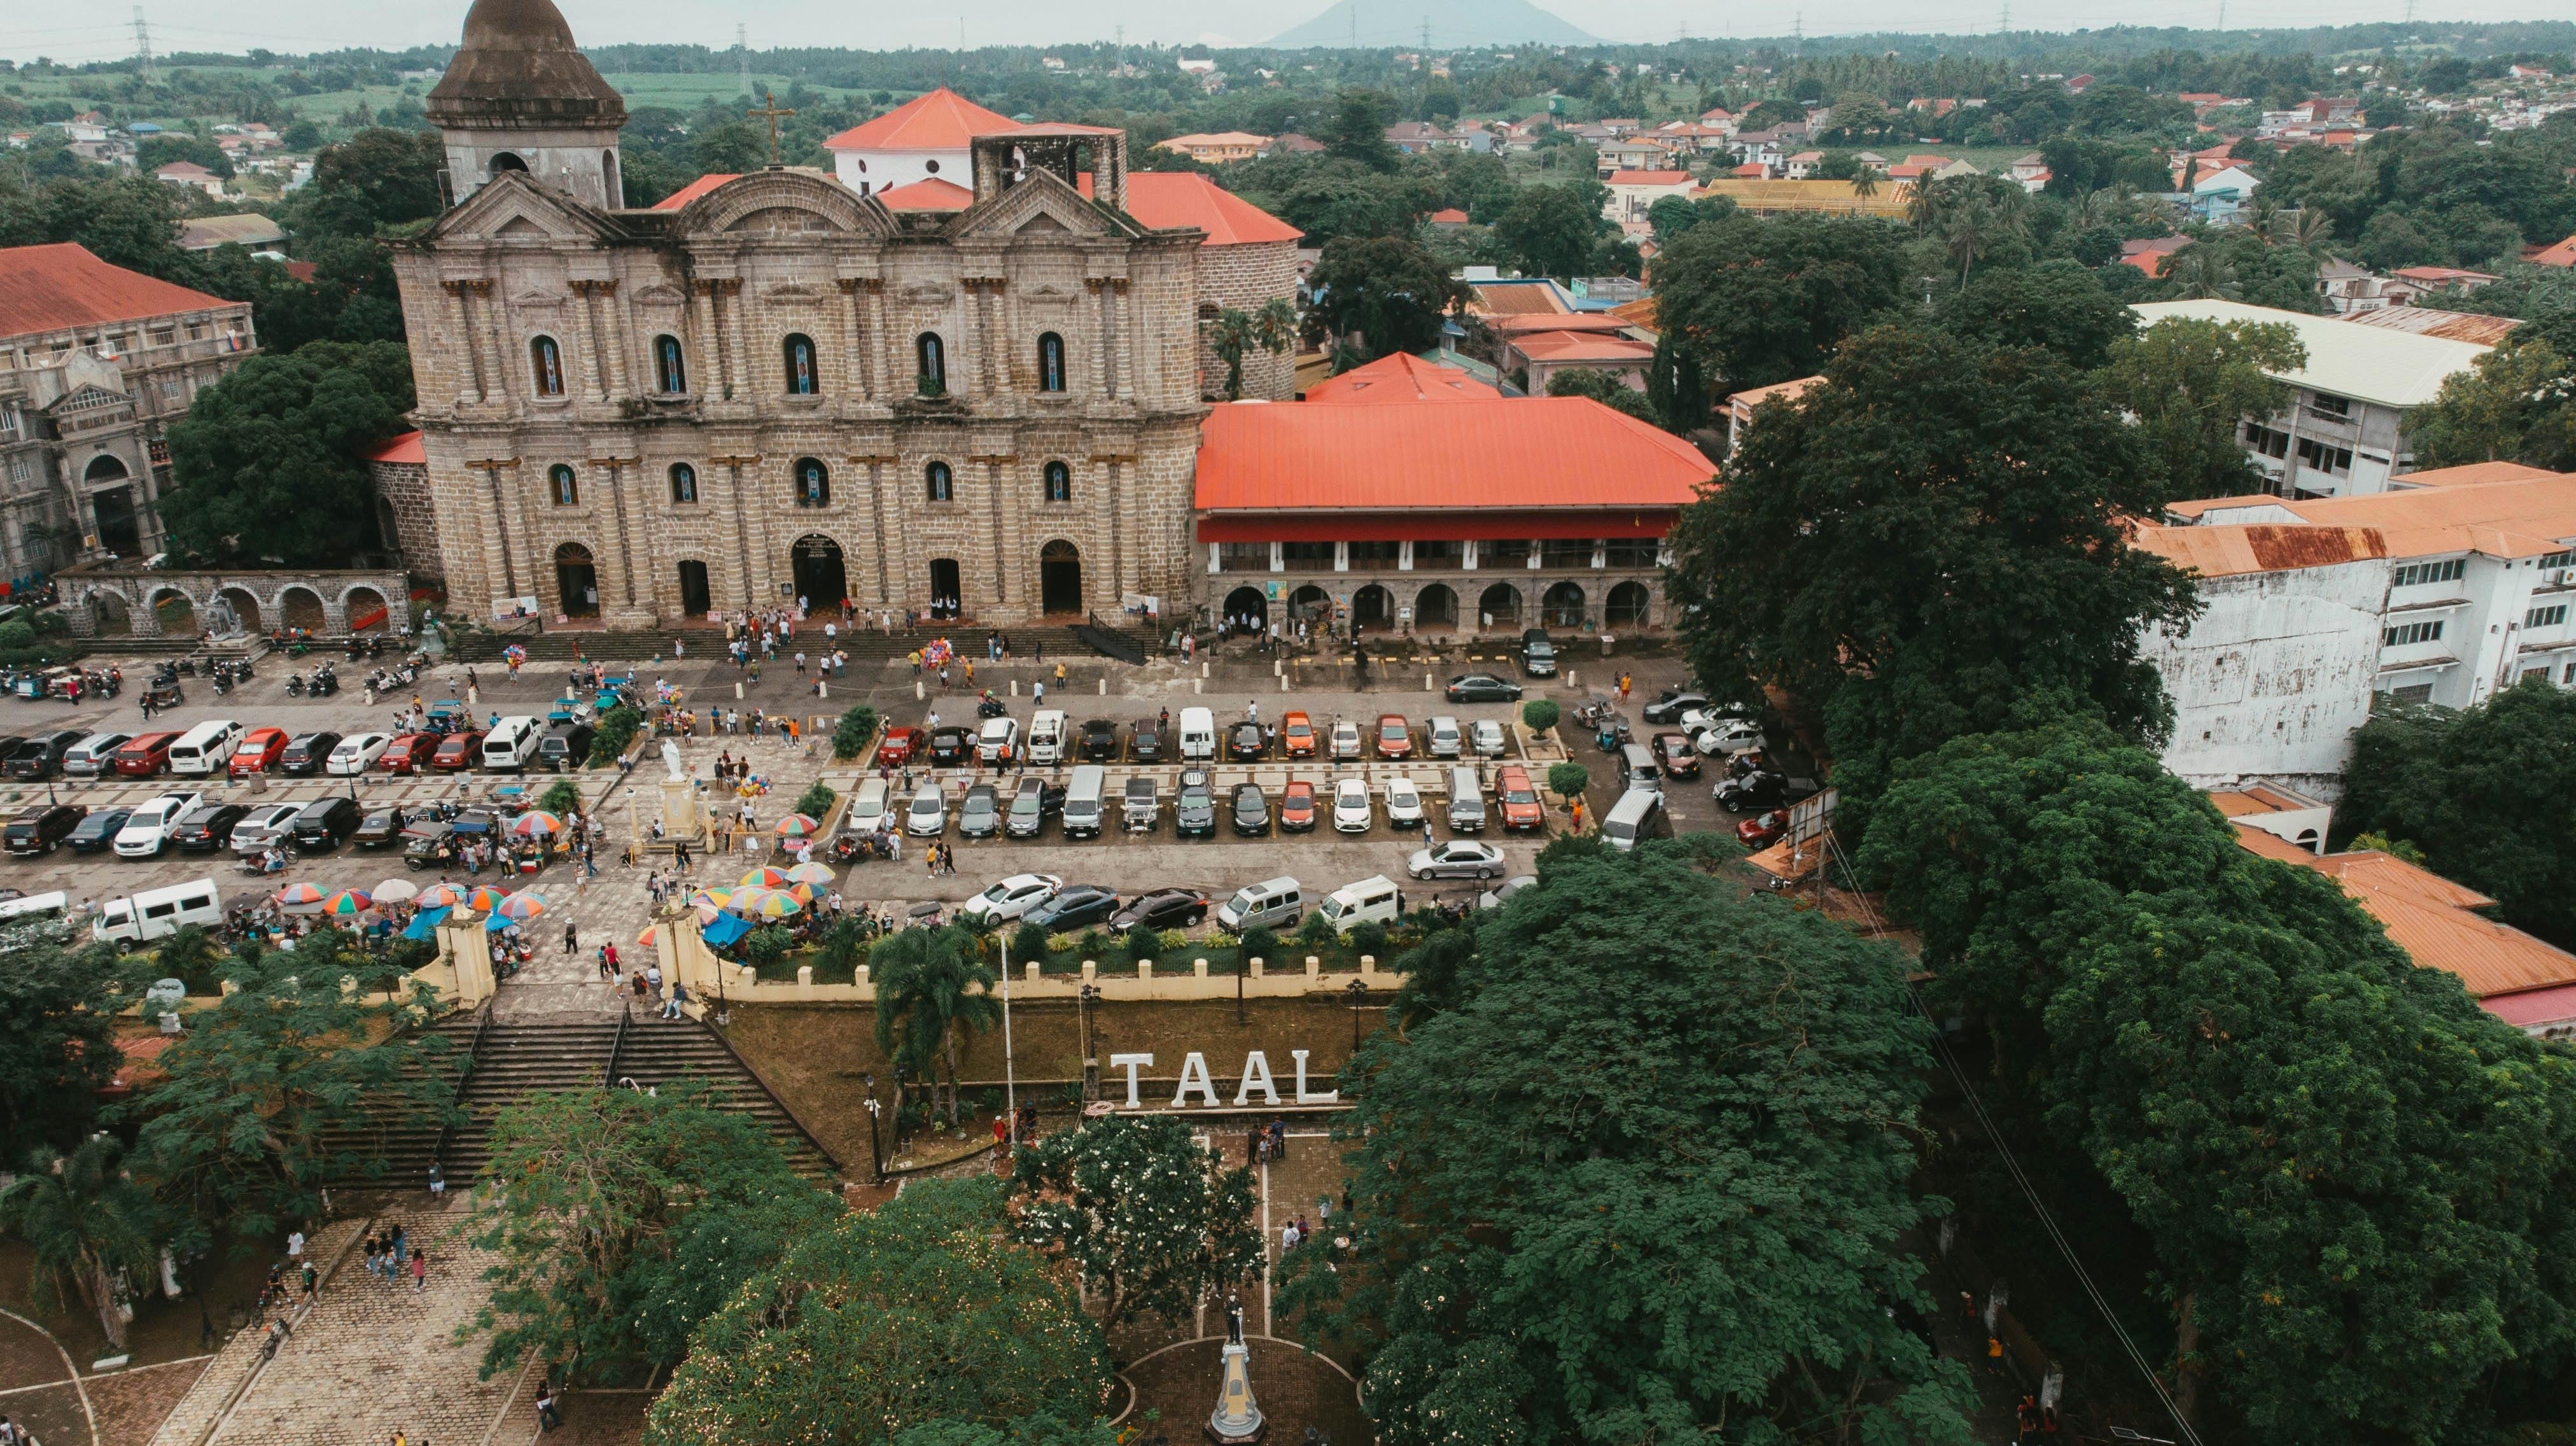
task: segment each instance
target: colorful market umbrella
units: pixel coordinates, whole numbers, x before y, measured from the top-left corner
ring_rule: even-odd
[[[746,917],[773,919],[785,918],[803,911],[804,905],[787,890],[764,891],[750,907],[739,911]]]
[[[308,913],[317,912],[327,896],[316,886],[309,883],[295,883],[282,888],[275,897],[275,901],[288,913]]]
[[[452,883],[441,881],[419,895],[418,902],[422,909],[451,908],[464,904],[468,897],[467,892]]]
[[[702,928],[725,916],[724,906],[711,902],[701,902],[696,905],[697,919]]]
[[[796,900],[799,905],[809,907],[813,904],[816,896],[814,888],[810,885],[799,881],[790,884],[778,892],[782,893]]]
[[[746,873],[738,882],[738,886],[744,888],[775,888],[783,885],[789,881],[786,874],[775,868],[763,866]]]
[[[808,861],[786,870],[786,877],[793,882],[813,885],[819,887],[827,886],[834,882],[834,871],[827,865]]]
[[[734,891],[729,889],[713,888],[700,890],[692,896],[690,902],[697,907],[722,909],[730,904]]]
[[[380,904],[405,902],[418,898],[420,891],[418,886],[403,878],[392,878],[380,882],[372,891],[374,899]]]
[[[373,900],[366,891],[355,889],[342,889],[329,896],[320,907],[323,914],[334,916],[352,916],[373,907]]]
[[[505,890],[486,885],[476,887],[466,898],[463,905],[468,911],[488,914],[497,909],[511,895]]]
[[[774,890],[755,886],[735,890],[726,908],[729,912],[749,916],[756,910],[761,901]]]
[[[793,813],[780,820],[775,827],[776,834],[783,838],[799,838],[811,836],[819,830],[820,823],[810,816],[799,813]]]
[[[545,811],[532,809],[520,815],[509,826],[509,833],[522,837],[532,837],[551,834],[560,831],[564,826],[561,817]]]
[[[523,922],[534,918],[546,911],[547,903],[542,894],[532,890],[524,890],[508,896],[499,903],[498,910],[500,915],[511,920]]]
[[[645,928],[639,935],[637,939],[638,948],[654,948],[658,937],[658,925],[653,925]]]

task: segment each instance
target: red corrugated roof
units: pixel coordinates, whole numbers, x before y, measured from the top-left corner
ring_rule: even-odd
[[[1194,172],[1129,172],[1127,213],[1150,229],[1196,229],[1206,233],[1205,245],[1215,246],[1298,240],[1303,232],[1229,192],[1208,177]],[[1088,198],[1092,190],[1088,175],[1080,178],[1079,189]]]
[[[966,150],[975,136],[1014,129],[1012,119],[981,107],[943,86],[880,116],[824,141],[825,149],[913,152]]]
[[[973,203],[973,193],[965,187],[934,177],[874,193],[876,198],[891,210],[902,212],[962,211]]]
[[[1671,509],[1692,501],[1716,468],[1691,444],[1585,397],[1482,401],[1419,407],[1235,403],[1215,406],[1203,425],[1195,504],[1203,511],[1499,509]]]
[[[232,302],[111,265],[74,242],[0,249],[0,337],[77,329],[102,323],[233,306]]]
[[[1200,517],[1195,530],[1200,543],[1338,540],[1354,542],[1418,540],[1616,538],[1661,537],[1673,530],[1677,508],[1631,508],[1618,511],[1478,508],[1425,512],[1375,511],[1360,514],[1311,510],[1264,513],[1227,513]]]
[[[693,181],[671,196],[657,203],[649,209],[656,211],[676,211],[727,182],[738,178],[738,173],[705,175]]]
[[[1597,361],[1619,363],[1641,363],[1651,360],[1655,349],[1652,345],[1616,336],[1565,331],[1546,331],[1533,334],[1516,334],[1509,344],[1531,360],[1552,362]]]
[[[389,439],[370,450],[361,453],[361,460],[372,462],[424,464],[426,460],[422,433],[416,430]]]
[[[1311,404],[1376,404],[1418,402],[1440,403],[1500,399],[1499,390],[1456,368],[1440,365],[1406,353],[1395,353],[1329,379],[1307,389],[1304,399]]]

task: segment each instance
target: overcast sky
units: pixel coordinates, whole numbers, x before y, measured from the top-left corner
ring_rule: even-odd
[[[1257,43],[1323,11],[1330,0],[1281,0],[1267,5],[1210,5],[1204,0],[963,0],[944,6],[859,5],[846,0],[557,0],[582,42],[732,43],[736,25],[747,25],[752,48],[805,45],[885,49],[958,44],[960,15],[970,45],[1108,39],[1121,24],[1129,41]],[[468,0],[147,0],[144,8],[158,50],[304,50],[349,45],[399,46],[456,41]],[[1758,5],[1692,0],[1540,0],[1585,30],[1613,41],[1668,40],[1682,30],[1697,36],[1778,35],[1798,16],[1811,36],[1890,29],[1974,34],[1995,30],[2008,0],[1775,0]],[[60,6],[25,0],[0,10],[0,54],[23,60],[41,54],[68,61],[117,58],[134,52],[125,5]],[[2116,24],[2216,25],[2222,0],[2009,0],[2013,27],[2059,30]],[[2408,0],[2223,0],[2227,23],[2242,27],[2400,20],[2409,12]],[[2451,18],[2465,11],[2492,20],[2566,18],[2568,0],[2477,0],[2469,7],[2443,0],[2419,0],[2419,14]],[[1401,16],[1407,0],[1363,0]]]

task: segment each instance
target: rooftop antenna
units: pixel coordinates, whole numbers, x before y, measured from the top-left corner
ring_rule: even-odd
[[[749,76],[747,37],[747,26],[738,25],[736,46],[740,94],[745,98],[750,98],[753,94]]]
[[[148,29],[143,8],[137,4],[132,12],[137,44],[138,77],[147,84],[156,81],[156,62],[149,37]]]

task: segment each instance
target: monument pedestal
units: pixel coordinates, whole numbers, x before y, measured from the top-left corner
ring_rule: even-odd
[[[706,811],[696,783],[688,779],[665,779],[660,782],[665,838],[703,848],[708,840]]]
[[[1262,1442],[1266,1436],[1268,1424],[1253,1397],[1248,1374],[1248,1346],[1239,1339],[1224,1345],[1220,1393],[1205,1429],[1209,1440],[1231,1446]]]

